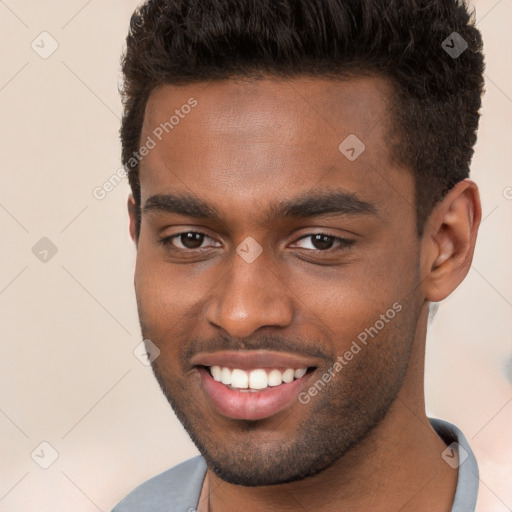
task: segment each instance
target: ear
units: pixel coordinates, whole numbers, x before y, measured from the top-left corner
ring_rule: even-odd
[[[456,184],[440,203],[436,205],[426,223],[421,245],[421,285],[427,301],[438,302],[444,299],[453,292],[466,276],[471,266],[477,234],[481,219],[481,205],[477,185],[468,178]]]
[[[136,245],[138,245],[137,226],[137,207],[134,199],[131,193],[128,198],[127,207],[128,205],[129,221],[129,230],[130,236]]]

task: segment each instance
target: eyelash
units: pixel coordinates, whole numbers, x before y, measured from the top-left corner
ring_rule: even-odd
[[[305,249],[306,251],[320,253],[327,253],[337,251],[346,251],[354,244],[355,240],[331,235],[324,233],[312,233],[301,237],[296,241],[320,235],[321,236],[325,236],[338,243],[339,245],[337,249],[330,248],[325,250],[315,249]],[[198,231],[184,231],[161,239],[160,242],[164,247],[173,249],[178,251],[191,253],[195,251],[200,251],[204,248],[192,249],[184,249],[176,247],[172,244],[172,240],[181,236],[181,235],[190,233],[202,235],[205,237],[210,238],[208,234]]]

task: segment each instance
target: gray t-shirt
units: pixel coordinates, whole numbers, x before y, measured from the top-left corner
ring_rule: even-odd
[[[137,487],[129,494],[114,508],[111,512],[192,512],[198,509],[198,503],[207,468],[203,456],[196,456],[154,477]],[[442,420],[429,418],[431,425],[448,446],[454,442],[461,446],[460,454],[457,485],[454,501],[451,512],[474,512],[477,498],[479,482],[479,474],[477,462],[465,436],[455,425]],[[448,464],[454,459],[453,448],[458,449],[455,445],[445,455]]]

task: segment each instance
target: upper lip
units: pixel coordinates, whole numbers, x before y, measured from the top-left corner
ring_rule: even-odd
[[[311,359],[300,355],[280,352],[276,352],[265,350],[251,350],[247,351],[219,351],[211,353],[199,353],[192,357],[190,362],[194,365],[211,366],[217,366],[247,370],[259,368],[291,368],[296,369],[317,366],[317,362]]]

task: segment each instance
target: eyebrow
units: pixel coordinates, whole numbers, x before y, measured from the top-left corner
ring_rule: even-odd
[[[341,189],[329,189],[322,191],[310,191],[284,201],[279,201],[270,205],[263,222],[269,224],[283,218],[295,218],[299,219],[329,215],[337,216],[362,214],[378,216],[378,210],[373,204],[364,200],[354,193]],[[147,198],[142,213],[157,212],[176,214],[193,218],[220,221],[222,216],[220,212],[214,205],[190,195],[157,194]]]

